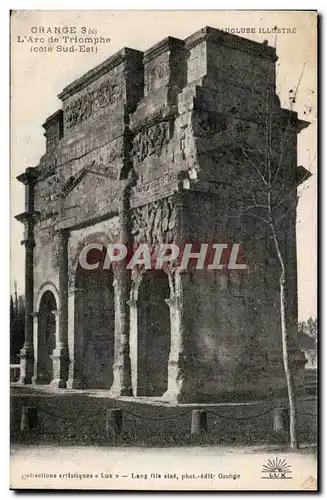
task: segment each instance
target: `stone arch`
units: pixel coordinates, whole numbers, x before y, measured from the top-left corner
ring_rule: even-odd
[[[54,285],[50,283],[46,283],[40,291],[37,302],[37,350],[36,354],[37,364],[37,374],[36,383],[49,384],[53,379],[53,366],[52,355],[56,345],[56,338],[58,311],[58,294]]]
[[[84,270],[77,259],[74,277],[74,359],[76,372],[75,376],[83,387],[109,389],[113,382],[115,313],[114,302],[113,273],[112,269],[103,270],[103,264],[105,257],[106,249],[104,244],[102,252],[98,250],[90,251],[87,259],[89,263],[100,262],[99,268],[92,270]],[[90,235],[82,243],[101,242]]]
[[[89,234],[83,237],[78,243],[78,245],[71,256],[70,263],[70,270],[73,275],[75,275],[79,262],[79,255],[83,247],[89,244],[93,243],[97,243],[101,244],[106,248],[109,242],[109,238],[108,234],[107,234],[102,231],[97,231]]]
[[[56,301],[57,307],[59,303],[59,294],[58,290],[56,286],[53,282],[49,281],[45,281],[41,286],[37,294],[35,305],[35,309],[38,313],[40,307],[40,303],[42,296],[46,291],[51,291],[54,296]]]
[[[161,397],[167,391],[168,385],[168,368],[171,340],[171,336],[170,313],[166,301],[170,296],[170,289],[168,277],[166,272],[162,270],[149,270],[140,274],[138,283],[134,290],[137,307],[137,395]]]

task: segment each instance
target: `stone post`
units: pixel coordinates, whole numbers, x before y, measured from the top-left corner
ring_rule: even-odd
[[[193,410],[192,413],[191,431],[191,435],[196,436],[198,436],[202,434],[206,434],[208,430],[207,421],[207,411],[205,410]]]
[[[20,427],[21,431],[30,430],[31,430],[37,427],[38,420],[37,415],[37,407],[33,406],[23,406],[22,408],[21,421]]]
[[[33,324],[33,311],[34,289],[34,249],[35,245],[34,234],[34,228],[38,212],[34,211],[34,195],[35,177],[33,169],[29,168],[23,173],[16,178],[25,185],[25,212],[14,217],[25,225],[24,238],[21,243],[25,248],[25,333],[24,344],[20,354],[20,378],[19,382],[23,384],[31,384],[34,370]]]
[[[58,236],[59,270],[59,298],[58,321],[56,318],[56,348],[54,349],[52,357],[53,361],[53,368],[54,378],[51,383],[51,385],[59,388],[65,388],[67,383],[68,375],[69,358],[68,353],[68,246],[69,230],[60,230]]]
[[[107,410],[106,419],[106,432],[114,438],[122,433],[123,424],[123,420],[122,409],[118,408],[119,409],[115,408],[113,409]]]

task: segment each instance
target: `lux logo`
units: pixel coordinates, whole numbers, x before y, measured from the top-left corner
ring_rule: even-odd
[[[262,471],[262,478],[267,479],[291,479],[291,467],[286,460],[277,457],[273,460],[268,460],[266,465],[263,466]]]

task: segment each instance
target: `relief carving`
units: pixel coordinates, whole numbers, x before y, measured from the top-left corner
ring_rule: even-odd
[[[164,71],[163,66],[159,65],[155,65],[146,75],[146,90],[149,92],[155,89],[156,85],[156,82],[159,86],[160,79],[161,81],[164,75]]]
[[[150,245],[154,245],[162,243],[170,243],[174,240],[174,235],[173,231],[176,225],[176,218],[175,209],[171,198],[165,198],[146,205],[141,207],[135,208],[132,212],[132,232],[134,243],[138,244],[143,243],[147,243]]]
[[[58,176],[59,175],[55,174],[48,177],[44,180],[37,184],[36,193],[36,200],[37,208],[40,213],[40,219],[41,221],[49,218],[57,213],[56,199],[57,199],[59,188],[59,181]]]
[[[170,128],[168,122],[162,122],[151,127],[145,131],[137,133],[134,138],[133,143],[132,154],[137,163],[141,162],[148,156],[155,154],[160,155],[164,145],[168,143],[170,138]]]
[[[116,81],[105,81],[96,88],[91,90],[80,96],[67,106],[64,111],[64,120],[65,130],[69,129],[93,116],[100,115],[102,108],[105,108],[113,103],[121,97],[122,90]]]
[[[150,202],[149,198],[160,193],[163,197],[167,188],[171,185],[177,186],[177,181],[175,173],[167,173],[162,176],[152,181],[145,182],[141,175],[138,180],[139,182],[132,188],[131,193],[134,204],[142,204]]]
[[[114,180],[118,180],[118,175],[119,173],[117,169],[111,165],[104,165],[102,157],[100,157],[100,162],[97,164],[95,160],[89,165],[80,169],[76,174],[71,176],[67,179],[61,178],[59,182],[59,186],[58,197],[66,197],[69,192],[78,185],[89,172],[91,175],[88,185],[88,191],[97,187],[101,187],[103,183],[103,177]]]

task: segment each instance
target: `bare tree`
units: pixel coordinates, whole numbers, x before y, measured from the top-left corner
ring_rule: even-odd
[[[10,362],[15,363],[19,362],[19,354],[24,342],[24,324],[25,310],[24,297],[17,294],[17,285],[15,280],[14,285],[14,298],[11,294],[10,299]]]
[[[294,341],[290,332],[289,321],[290,314],[288,298],[289,272],[292,256],[287,254],[287,245],[285,245],[285,235],[296,219],[296,209],[299,197],[297,186],[312,175],[304,168],[296,168],[290,159],[296,145],[296,127],[298,123],[297,114],[293,109],[298,93],[303,73],[303,69],[295,89],[289,90],[289,97],[290,103],[289,110],[281,110],[278,99],[275,93],[275,85],[270,74],[267,78],[267,85],[261,100],[263,110],[261,114],[262,134],[257,136],[255,148],[245,141],[240,147],[246,169],[250,173],[245,179],[244,175],[234,183],[234,189],[239,190],[239,199],[243,201],[237,217],[245,217],[261,220],[273,244],[273,248],[279,265],[279,285],[280,321],[282,340],[283,363],[286,377],[290,416],[290,444],[292,448],[298,448],[296,399],[292,368],[289,351],[289,347]],[[308,123],[302,122],[304,128]]]

